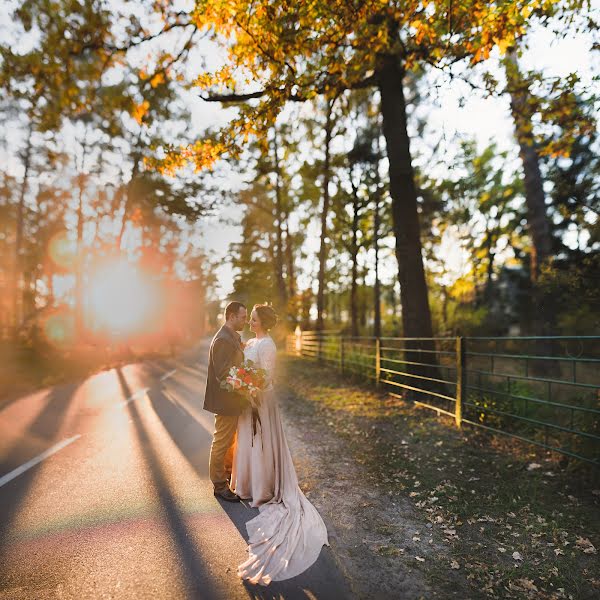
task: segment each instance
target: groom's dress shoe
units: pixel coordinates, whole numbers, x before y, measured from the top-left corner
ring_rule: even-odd
[[[239,502],[240,498],[228,488],[221,490],[215,490],[213,494],[217,497],[230,502]]]

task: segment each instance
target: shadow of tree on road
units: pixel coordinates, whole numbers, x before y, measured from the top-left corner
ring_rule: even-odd
[[[147,392],[151,406],[174,442],[201,479],[208,479],[208,458],[213,435],[176,398],[170,389],[175,388],[187,396],[195,391],[187,384],[169,378],[169,391],[163,382],[156,382]],[[147,461],[166,512],[174,537],[178,544],[187,576],[192,589],[202,589],[202,598],[228,598],[227,594],[217,593],[207,596],[207,579],[210,577],[185,522],[185,515],[177,508],[174,497],[169,490],[168,481],[149,437],[142,424],[135,402],[130,402],[129,407],[141,442],[147,455]],[[288,600],[315,599],[342,599],[351,597],[344,579],[339,571],[329,548],[324,547],[318,560],[306,571],[297,577],[265,586],[253,585],[245,581],[243,585],[249,598],[269,600],[282,599]],[[248,541],[246,523],[260,513],[257,508],[252,508],[246,503],[231,503],[215,499],[237,529],[244,540]],[[119,371],[119,380],[127,397],[131,397],[131,391],[123,375]]]
[[[201,478],[208,479],[208,463],[207,459],[212,441],[212,435],[203,425],[199,423],[189,411],[166,391],[161,384],[148,390],[147,394],[153,408],[166,430],[185,458]]]
[[[150,473],[166,520],[176,545],[182,571],[186,579],[184,583],[190,598],[220,599],[224,597],[219,581],[212,576],[207,568],[207,562],[203,557],[194,541],[193,533],[186,524],[186,516],[179,508],[170,486],[165,468],[161,462],[154,443],[142,421],[136,402],[130,402],[127,406],[139,440]],[[117,372],[123,391],[127,397],[131,397],[131,390],[122,372],[119,368]]]
[[[16,444],[6,452],[6,456],[10,458],[10,462],[3,462],[0,466],[0,476],[8,473],[18,466],[30,460],[49,448],[48,445],[60,441],[56,437],[63,423],[78,389],[81,384],[75,383],[55,387],[46,395],[43,407]],[[7,484],[12,487],[11,493],[3,495],[0,504],[0,540],[8,541],[16,514],[23,508],[23,504],[27,497],[43,464],[39,463]],[[0,566],[2,563],[2,545],[0,541]]]

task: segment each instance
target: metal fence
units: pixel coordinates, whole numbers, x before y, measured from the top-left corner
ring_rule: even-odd
[[[287,340],[287,353],[309,358],[337,368],[342,373],[370,381],[381,390],[454,418],[458,427],[465,423],[527,442],[600,466],[600,336],[556,337],[458,337],[438,338],[348,337],[329,331],[322,332],[306,331],[290,335]]]

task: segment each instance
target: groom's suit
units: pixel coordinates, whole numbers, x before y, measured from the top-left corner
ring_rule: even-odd
[[[242,364],[244,357],[240,336],[224,324],[215,335],[210,345],[206,388],[204,402],[204,409],[215,413],[215,429],[212,442],[209,461],[209,474],[216,493],[225,490],[228,486],[227,479],[231,471],[238,416],[249,403],[242,396],[234,392],[228,392],[220,387],[220,382],[224,380],[232,366],[238,366]]]
[[[220,387],[220,382],[224,380],[232,366],[240,366],[244,359],[240,335],[224,324],[215,335],[210,345],[206,389],[204,403],[204,409],[219,415],[238,416],[247,405],[247,401],[240,395],[234,392],[228,392]]]

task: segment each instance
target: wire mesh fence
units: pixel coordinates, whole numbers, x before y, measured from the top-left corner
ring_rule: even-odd
[[[366,380],[386,392],[453,418],[459,426],[465,423],[528,442],[600,466],[600,336],[522,337],[453,337],[441,338],[351,337],[332,331],[317,332],[305,331],[288,336],[287,353],[311,359],[336,367],[342,374]]]

